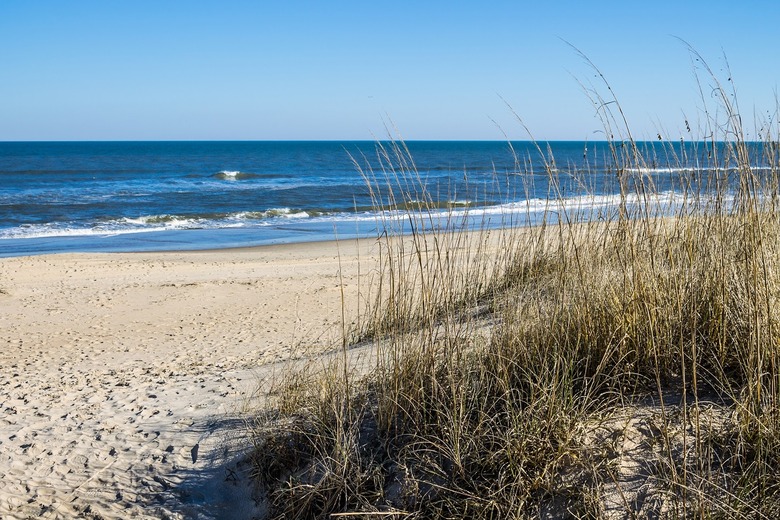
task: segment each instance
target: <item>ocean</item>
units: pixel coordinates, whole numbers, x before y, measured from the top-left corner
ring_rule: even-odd
[[[375,236],[383,232],[381,221],[414,211],[419,201],[425,201],[433,222],[459,220],[467,226],[527,225],[563,215],[556,205],[562,200],[590,218],[603,218],[617,207],[619,190],[608,142],[544,142],[540,148],[529,142],[409,142],[402,145],[386,142],[219,142],[0,142],[0,256],[69,252],[192,250]],[[663,146],[647,143],[651,161],[637,177],[652,182],[659,204],[672,203],[674,196],[701,176],[700,162],[706,147],[679,144]],[[397,155],[396,146],[406,147]]]

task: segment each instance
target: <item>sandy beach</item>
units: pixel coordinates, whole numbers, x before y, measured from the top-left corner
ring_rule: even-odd
[[[235,463],[250,444],[244,420],[263,397],[261,387],[293,352],[326,350],[341,337],[341,279],[349,317],[361,306],[358,288],[371,273],[372,241],[298,244],[222,251],[118,254],[65,254],[0,259],[0,480],[0,518],[250,518],[257,514],[244,469]]]

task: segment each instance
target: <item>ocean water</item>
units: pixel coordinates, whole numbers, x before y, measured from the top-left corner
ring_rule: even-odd
[[[374,236],[381,232],[382,217],[402,217],[415,208],[415,201],[428,200],[435,214],[473,226],[525,225],[561,215],[559,200],[595,219],[614,209],[620,197],[608,143],[564,142],[544,143],[541,148],[529,142],[408,142],[398,155],[392,142],[0,142],[0,257],[71,251],[135,251],[205,249]],[[679,145],[663,147],[649,143],[649,165],[636,175],[652,183],[661,203],[700,178],[703,148]]]

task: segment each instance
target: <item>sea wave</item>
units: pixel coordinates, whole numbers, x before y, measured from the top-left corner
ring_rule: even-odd
[[[263,177],[263,175],[248,172],[244,172],[236,170],[222,170],[213,175],[213,177],[223,180],[229,180],[233,181],[240,180]]]
[[[673,214],[682,204],[695,205],[680,192],[667,191],[655,194],[648,199],[632,193],[623,198],[618,194],[588,195],[557,199],[534,198],[493,205],[478,205],[470,200],[448,200],[440,204],[409,203],[390,208],[378,209],[367,208],[350,212],[331,212],[285,208],[275,208],[259,211],[246,211],[222,214],[179,215],[166,214],[108,219],[97,222],[76,222],[29,224],[0,230],[0,239],[43,238],[65,236],[104,236],[174,230],[240,228],[278,228],[303,222],[321,224],[325,223],[342,224],[346,222],[376,222],[385,225],[394,221],[407,222],[416,215],[443,224],[451,225],[458,222],[480,223],[489,220],[493,222],[503,221],[514,224],[533,224],[546,215],[555,218],[572,218],[583,221],[606,218],[623,202],[630,211],[649,206],[655,214]]]
[[[102,236],[135,233],[176,230],[199,229],[213,229],[261,226],[273,223],[310,218],[313,215],[306,211],[288,208],[273,208],[263,211],[249,211],[221,214],[179,215],[170,214],[150,215],[101,220],[97,222],[58,222],[39,224],[28,224],[6,229],[0,229],[0,239],[41,238],[50,238],[64,236]],[[317,215],[322,214],[311,212]]]
[[[692,173],[700,171],[708,171],[705,169],[694,167],[641,167],[639,168],[628,168],[624,171],[631,173],[652,174],[675,173]]]
[[[649,167],[628,168],[624,171],[631,173],[639,173],[648,175],[657,174],[699,173],[727,172],[732,173],[741,171],[741,168],[735,166],[731,167],[695,166],[663,167]],[[770,166],[751,166],[750,169],[753,172],[766,172],[775,170]]]

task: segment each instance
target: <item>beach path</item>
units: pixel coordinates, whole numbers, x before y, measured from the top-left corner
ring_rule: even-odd
[[[262,396],[258,388],[286,359],[303,348],[316,352],[328,349],[341,338],[342,280],[348,316],[353,316],[365,299],[357,290],[370,275],[371,241],[299,244],[224,251],[116,254],[65,254],[0,259],[0,518],[188,518],[251,517],[256,511],[236,460],[247,447],[245,417]],[[358,262],[365,265],[358,279]]]

